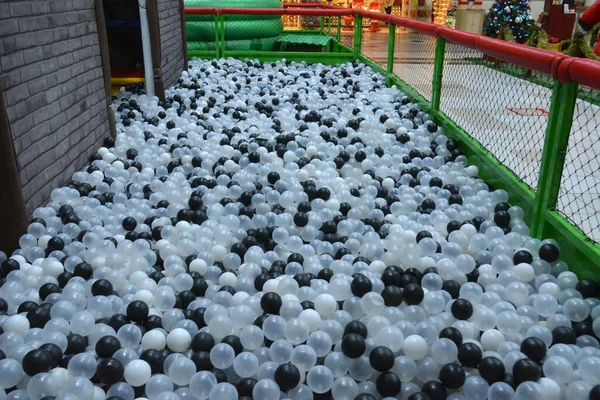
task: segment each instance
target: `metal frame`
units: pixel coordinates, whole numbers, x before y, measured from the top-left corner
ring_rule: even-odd
[[[519,45],[417,21],[367,11],[337,8],[332,6],[304,5],[293,4],[283,9],[186,9],[186,13],[213,14],[218,28],[215,37],[215,51],[189,52],[189,57],[218,57],[252,58],[264,61],[271,61],[283,58],[295,61],[315,62],[333,65],[353,60],[361,61],[369,65],[376,71],[386,76],[388,86],[396,85],[414,101],[431,114],[438,123],[445,128],[447,134],[459,141],[470,162],[479,168],[480,176],[495,187],[506,190],[509,194],[509,201],[523,208],[533,236],[542,239],[549,237],[556,239],[561,245],[561,259],[569,264],[570,269],[582,277],[600,280],[600,247],[587,238],[581,231],[561,214],[555,210],[577,96],[578,85],[582,84],[600,90],[600,62],[576,59],[552,52]],[[440,101],[443,88],[442,81],[446,41],[477,50],[494,57],[551,76],[554,82],[549,119],[547,126],[537,191],[533,190],[477,141],[445,114]],[[302,32],[308,34],[329,34],[335,37],[335,43],[324,53],[256,51],[230,51],[225,48],[224,14],[261,14],[312,15],[321,17],[319,30]],[[430,103],[414,89],[393,73],[395,34],[397,25],[436,38],[434,65],[432,80],[432,99]],[[389,24],[387,63],[385,68],[362,54],[362,38],[363,18],[376,19]],[[354,19],[354,32],[352,49],[341,43],[341,19],[342,15],[352,15]],[[331,32],[331,17],[337,17],[337,32]],[[329,17],[327,27],[323,17]]]

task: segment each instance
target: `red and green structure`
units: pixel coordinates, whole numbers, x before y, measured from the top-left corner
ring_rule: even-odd
[[[385,75],[389,86],[395,85],[431,114],[438,124],[445,128],[446,134],[460,142],[463,151],[471,163],[479,167],[480,177],[497,188],[508,191],[510,203],[523,208],[532,236],[540,239],[553,238],[561,244],[561,258],[582,278],[600,279],[600,246],[589,238],[573,223],[557,210],[557,205],[568,145],[580,86],[589,90],[600,91],[600,62],[572,57],[559,53],[456,30],[449,28],[395,16],[361,10],[322,6],[300,7],[294,4],[280,9],[238,8],[186,8],[186,14],[211,16],[215,29],[215,46],[212,50],[189,51],[187,56],[203,58],[226,57],[257,59],[263,61],[272,61],[284,58],[288,60],[314,62],[333,65],[355,60],[359,60],[371,66],[375,71]],[[537,188],[532,188],[447,115],[441,100],[445,88],[443,80],[448,44],[477,51],[501,61],[543,74],[553,81],[551,104],[546,129]],[[223,23],[224,18],[233,15],[301,15],[320,16],[323,21],[318,30],[302,32],[306,35],[328,36],[333,43],[320,52],[303,52],[229,49],[226,45],[227,33]],[[394,73],[396,32],[399,28],[431,37],[435,42],[430,101]],[[386,66],[382,66],[364,54],[361,45],[363,41],[362,21],[368,17],[390,25]],[[353,46],[349,47],[340,42],[341,20],[345,16],[352,16],[354,20]]]

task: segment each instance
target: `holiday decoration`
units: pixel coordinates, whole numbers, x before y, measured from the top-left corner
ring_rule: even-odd
[[[531,33],[529,39],[524,43],[528,46],[534,47],[547,50],[550,50],[549,41],[548,35],[546,31],[541,28],[537,26],[534,26]]]
[[[488,11],[484,24],[483,34],[487,36],[507,40],[512,36],[516,42],[523,43],[527,41],[531,34],[534,22],[531,16],[529,0],[497,0]],[[507,31],[511,31],[511,35],[507,35]],[[507,29],[502,29],[505,25]]]
[[[594,53],[594,50],[591,43],[594,42],[600,31],[600,23],[599,23],[587,33],[578,32],[573,36],[572,40],[564,42],[563,53],[570,56],[590,59],[600,61],[600,57]]]

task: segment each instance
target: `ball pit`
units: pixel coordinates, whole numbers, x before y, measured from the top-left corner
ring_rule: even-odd
[[[53,190],[49,204],[36,210],[18,249],[9,257],[0,252],[0,399],[123,399],[176,400],[291,399],[516,400],[600,398],[600,306],[598,284],[577,278],[560,259],[560,245],[554,241],[531,239],[522,208],[508,204],[508,194],[483,182],[456,143],[398,89],[385,87],[385,78],[356,62],[335,67],[283,61],[270,63],[230,60],[192,61],[164,102],[140,93],[122,93],[113,104],[120,132],[116,138],[107,138],[86,169],[76,172],[68,186]]]

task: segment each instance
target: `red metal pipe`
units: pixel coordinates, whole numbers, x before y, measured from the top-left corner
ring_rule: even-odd
[[[500,40],[419,21],[360,9],[344,8],[322,4],[294,4],[284,3],[284,8],[275,9],[267,8],[185,8],[185,14],[205,15],[209,14],[220,15],[224,14],[281,15],[336,16],[346,16],[359,15],[366,18],[394,24],[400,27],[407,28],[425,35],[441,38],[451,43],[473,49],[507,62],[546,74],[564,83],[575,82],[600,90],[600,62],[584,59],[574,58],[558,53]]]
[[[440,27],[437,32],[439,38],[446,40],[448,42],[464,46],[472,49],[476,49],[476,41],[480,35],[470,33],[456,30],[451,28],[444,27]]]
[[[391,15],[383,14],[379,12],[373,11],[364,10],[360,9],[356,9],[355,12],[360,16],[364,18],[368,18],[382,22],[390,23],[389,22],[391,17]]]
[[[400,27],[404,28],[408,28],[419,33],[432,37],[436,36],[437,31],[440,27],[436,25],[412,19],[403,17],[394,16],[390,16],[389,22],[394,24]]]
[[[587,59],[575,59],[569,56],[570,62],[568,65],[568,75],[569,81],[577,82],[582,85],[590,87],[597,90],[600,90],[600,62]]]
[[[552,66],[554,65],[553,60],[557,58],[564,58],[564,55],[554,52],[540,49],[515,43],[508,42],[483,36],[479,36],[476,40],[476,49],[484,53],[508,62],[552,76],[553,74]]]
[[[218,9],[216,8],[202,7],[185,7],[184,11],[186,15],[205,15],[209,14],[218,15]]]
[[[320,4],[306,3],[283,3],[283,7],[286,8],[323,8],[324,5]]]
[[[240,15],[238,14],[257,15],[296,15],[319,16],[341,16],[354,15],[355,11],[351,9],[317,9],[313,8],[301,9],[267,8],[221,8],[223,9],[218,9],[221,14],[233,14]]]

